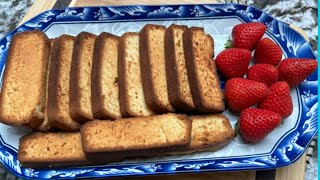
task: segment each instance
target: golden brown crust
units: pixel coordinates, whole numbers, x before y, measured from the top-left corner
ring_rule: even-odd
[[[196,34],[199,33],[205,34],[203,28],[192,27],[184,32],[183,37],[185,53],[188,78],[194,103],[197,111],[208,113],[222,112],[224,109],[224,99],[222,91],[220,85],[214,62],[212,59],[213,54],[213,40],[211,36],[205,35],[203,40],[195,39]],[[200,74],[204,72],[208,74],[212,73],[212,77],[203,80]],[[208,81],[213,81],[212,89],[203,89],[204,85],[208,85],[205,83],[211,83]],[[199,70],[200,66],[205,69],[202,71]],[[202,56],[201,58],[198,56]],[[210,92],[203,92],[208,91]],[[201,51],[201,53],[198,52]]]
[[[45,81],[48,64],[48,60],[50,51],[50,42],[47,36],[42,32],[38,30],[33,31],[28,31],[15,34],[11,41],[6,64],[0,98],[0,102],[1,106],[0,111],[0,118],[3,123],[10,125],[26,125],[32,128],[36,128],[43,122],[44,116],[43,111],[45,100]]]
[[[182,39],[177,45],[175,42],[175,38],[179,39],[178,35],[179,31],[183,31],[187,30],[187,26],[181,26],[173,24],[165,31],[165,42],[166,68],[166,72],[168,88],[168,94],[170,102],[178,111],[186,112],[194,110],[194,105],[192,100],[192,96],[189,87],[189,83],[187,77],[182,77],[185,76],[184,72],[179,71],[178,66],[184,66],[179,68],[185,69],[185,62],[184,56],[182,53],[183,59],[178,59],[182,57],[177,57],[180,47],[176,47],[182,45],[183,49],[183,43]],[[182,81],[186,84],[181,84],[180,78],[186,78],[186,81]],[[188,88],[183,88],[187,84]],[[184,62],[178,62],[183,60]],[[191,97],[186,97],[185,95],[189,96]]]
[[[71,70],[70,75],[70,114],[73,119],[81,123],[88,121],[93,119],[92,113],[91,100],[91,68],[93,56],[94,41],[96,37],[96,35],[86,32],[82,32],[77,35],[75,41],[73,50],[73,54]],[[82,85],[83,81],[88,81],[86,85]]]
[[[148,59],[148,51],[146,47],[147,45],[147,37],[146,39],[147,33],[146,35],[147,31],[144,27],[140,32],[139,37],[139,42],[140,60],[142,81],[144,92],[145,99],[148,106],[156,113],[163,111],[161,107],[158,108],[158,106],[153,98],[154,87],[150,84],[152,84],[151,69],[150,70],[151,63]],[[146,67],[143,69],[142,71],[142,67]]]
[[[158,82],[155,78],[159,79],[160,76],[166,76],[164,67],[162,72],[151,72],[156,70],[152,68],[154,67],[163,65],[165,67],[165,56],[164,52],[163,52],[163,60],[160,64],[161,59],[157,62],[152,61],[150,52],[155,50],[150,47],[151,40],[148,38],[150,34],[149,34],[152,29],[156,29],[165,32],[166,28],[164,26],[147,24],[139,33],[139,39],[141,66],[141,72],[144,92],[145,98],[148,105],[153,111],[160,114],[162,113],[166,113],[174,111],[173,107],[171,105],[167,96],[167,82]],[[155,88],[155,86],[160,86],[160,83],[165,85],[161,91],[164,91],[164,96],[161,96],[162,93]],[[163,40],[158,40],[154,39],[153,41],[157,41],[159,44],[159,46],[163,45],[163,50],[164,51],[164,38],[163,36]],[[163,73],[158,76],[154,76],[155,73]],[[161,49],[158,49],[158,53],[162,54]]]
[[[71,67],[72,54],[73,42],[75,37],[67,35],[62,35],[55,41],[52,50],[50,71],[49,72],[48,100],[47,109],[48,116],[48,120],[53,126],[66,131],[76,131],[80,129],[80,124],[72,119],[69,114],[69,73],[66,74],[66,72],[69,72]]]
[[[143,117],[145,118],[134,118],[120,119],[113,121],[101,121],[95,120],[87,123],[82,126],[80,131],[81,133],[82,145],[87,157],[95,158],[105,155],[103,154],[113,155],[117,155],[126,154],[126,157],[133,156],[145,156],[167,152],[176,151],[180,151],[185,150],[188,146],[190,142],[191,132],[191,128],[192,120],[185,115],[166,114],[166,115]],[[107,137],[109,138],[113,138],[108,140],[112,141],[114,140],[120,143],[118,145],[106,146],[99,144],[95,147],[94,143],[99,143],[97,139],[94,136],[98,137],[99,135],[93,133],[99,131],[101,134],[101,131],[113,131],[112,129],[119,131],[128,138],[134,134],[123,134],[122,131],[137,133],[137,130],[144,134],[149,134],[150,136],[154,136],[154,138],[162,138],[158,131],[158,130],[163,133],[171,132],[169,128],[163,126],[168,125],[169,121],[165,124],[157,124],[160,123],[164,123],[170,118],[176,118],[175,122],[176,121],[180,122],[183,129],[180,129],[178,135],[173,135],[178,137],[173,137],[176,139],[172,139],[171,135],[166,134],[166,142],[151,140],[145,137],[140,137],[143,139],[136,139],[135,143],[130,141],[126,146],[119,145],[125,142],[121,142],[121,138],[124,138],[115,133],[113,137]],[[148,126],[143,129],[134,129],[143,126]],[[123,125],[129,128],[130,126],[130,130],[123,129]],[[110,142],[106,139],[99,139],[105,142]],[[118,130],[119,126],[121,126],[123,130]],[[100,131],[96,129],[101,127],[102,128]],[[161,120],[157,118],[162,118]],[[151,129],[149,128],[154,127]],[[151,144],[149,143],[154,142]]]
[[[122,117],[130,117],[126,109],[128,109],[128,103],[126,100],[126,99],[128,96],[128,94],[126,90],[127,89],[125,81],[126,77],[125,68],[125,54],[124,50],[125,46],[125,42],[124,41],[126,36],[134,35],[136,33],[132,33],[128,32],[128,33],[123,34],[121,38],[120,38],[118,51],[119,51],[118,71],[121,76],[120,75],[118,79],[119,87],[119,95],[120,109]]]
[[[136,33],[129,32],[122,35],[120,39],[119,46],[119,60],[118,65],[119,63],[118,71],[121,76],[119,76],[119,90],[120,110],[123,117],[132,117],[149,116],[154,114],[149,108],[146,103],[144,93],[143,84],[141,76],[141,64],[139,52],[139,35],[140,34]]]
[[[201,97],[197,89],[199,89],[198,84],[195,78],[196,77],[196,73],[194,70],[195,66],[193,60],[193,56],[192,37],[191,29],[187,30],[186,30],[183,35],[184,47],[185,52],[184,50],[186,60],[186,64],[188,76],[189,84],[190,82],[190,87],[193,98],[194,103],[197,109],[198,109],[199,106],[201,106]],[[203,28],[198,28],[198,30],[203,30]],[[192,27],[190,28],[194,28],[196,27]]]
[[[185,152],[188,147],[188,145],[176,145],[172,146],[167,146],[151,148],[144,149],[144,148],[137,150],[131,150],[107,152],[86,152],[86,157],[89,159],[94,159],[92,160],[99,159],[100,159],[107,156],[114,157],[125,155],[125,158],[136,157],[147,157],[159,155],[164,154],[170,154],[170,152]]]
[[[91,91],[92,107],[93,115],[95,119],[117,119],[121,118],[121,114],[119,114],[114,110],[108,109],[107,105],[105,105],[106,101],[104,95],[107,92],[103,92],[104,80],[110,77],[105,77],[105,73],[104,75],[103,72],[107,67],[105,61],[109,61],[111,64],[114,59],[105,59],[104,56],[108,51],[114,51],[118,52],[118,46],[112,48],[115,49],[107,49],[107,43],[111,40],[118,42],[120,37],[107,33],[101,33],[96,39],[94,47],[94,52],[92,68],[91,87],[92,93]],[[115,90],[111,91],[114,93],[119,94],[117,86]],[[111,67],[118,69],[118,59],[116,59],[116,67]],[[117,110],[119,107],[119,102],[117,97],[117,102],[113,102],[118,105]],[[111,87],[114,84],[110,84],[109,87],[110,91],[112,90]],[[119,82],[113,82],[117,84]]]
[[[46,93],[45,102],[46,100],[44,107],[44,120],[39,126],[34,129],[36,131],[41,131],[46,132],[55,130],[54,129],[53,125],[52,127],[48,120],[47,106],[48,102],[48,94],[49,78],[49,74],[51,61],[51,57],[53,53],[52,53],[54,41],[58,38],[53,38],[55,39],[50,39],[50,47],[51,45],[50,54],[48,60],[48,69],[46,75],[46,87],[45,89]]]
[[[218,94],[220,100],[219,100],[215,103],[214,104],[214,109],[216,109],[215,113],[216,112],[222,112],[225,110],[225,106],[224,95],[221,89],[220,85],[220,81],[218,77],[217,69],[215,63],[214,59],[213,61],[214,53],[214,41],[212,37],[208,34],[206,34],[206,39],[208,51],[208,59],[211,61],[208,61],[208,65],[209,69],[213,74],[214,78],[213,77],[214,83],[212,83],[216,85],[217,92],[215,93]],[[207,101],[202,101],[204,107],[211,107],[212,105],[212,101],[209,101],[205,100]],[[210,110],[207,111],[211,111],[209,108],[206,108]]]
[[[48,90],[48,95],[47,110],[48,120],[52,125],[57,127],[58,125],[59,124],[55,124],[52,120],[53,118],[49,117],[51,116],[51,113],[54,117],[57,110],[58,105],[57,98],[57,94],[58,88],[57,84],[58,78],[55,76],[59,74],[59,67],[61,54],[60,41],[62,39],[61,37],[58,39],[54,41],[52,47],[50,61],[51,61],[49,69],[49,82],[47,92]]]
[[[231,138],[227,138],[220,142],[220,141],[215,143],[202,146],[203,147],[191,148],[189,146],[189,149],[184,151],[178,151],[169,153],[165,153],[165,154],[176,155],[188,154],[196,152],[210,151],[210,152],[219,150],[220,149],[221,149],[227,145],[232,141],[234,137],[229,137]]]

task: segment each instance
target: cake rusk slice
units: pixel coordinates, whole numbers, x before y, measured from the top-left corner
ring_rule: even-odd
[[[82,145],[87,157],[94,158],[98,158],[108,154],[112,154],[116,155],[120,154],[124,154],[128,157],[135,156],[145,156],[168,152],[185,150],[188,146],[190,142],[192,121],[187,115],[168,114],[151,116],[147,117],[140,117],[120,119],[114,121],[102,120],[95,120],[88,122],[81,127],[80,134],[81,132]]]
[[[185,112],[194,110],[194,105],[191,92],[189,83],[188,78],[184,53],[183,40],[183,36],[182,38],[183,32],[187,30],[187,26],[182,26],[173,24],[165,30],[165,52],[166,72],[168,88],[168,92],[169,100],[176,110]]]
[[[81,124],[71,118],[70,114],[69,105],[69,88],[70,74],[72,59],[74,43],[74,37],[69,35],[63,35],[56,39],[53,45],[51,58],[51,62],[49,72],[48,100],[47,105],[47,110],[48,120],[51,125],[60,129],[67,131],[76,131],[80,129]]]
[[[60,167],[81,165],[85,165],[87,159],[82,149],[81,141],[81,137],[79,132],[68,132],[48,133],[44,133],[39,132],[28,135],[22,137],[19,142],[18,157],[19,162],[25,167],[30,167],[34,168],[43,167],[53,167],[57,166]]]
[[[21,137],[19,143],[19,147],[17,156],[19,161],[23,167],[33,168],[64,167],[74,166],[93,165],[104,164],[112,162],[116,162],[120,161],[125,158],[122,156],[105,157],[99,160],[91,160],[86,157],[82,147],[81,141],[81,137],[79,132],[65,132],[49,133],[37,132]]]
[[[173,112],[174,110],[173,106],[170,103],[168,95],[166,71],[165,58],[165,46],[164,42],[166,29],[164,26],[147,24],[143,28],[140,32],[140,39],[139,46],[141,62],[141,72],[145,98],[148,105],[154,112],[159,113],[164,113]]]
[[[47,111],[48,98],[48,94],[49,78],[50,65],[51,65],[53,45],[56,38],[54,39],[50,39],[50,43],[51,47],[50,52],[48,64],[48,69],[46,75],[46,88],[45,86],[46,93],[45,98],[44,111],[43,109],[44,115],[44,119],[42,123],[37,127],[36,127],[32,130],[46,132],[54,130],[55,128],[49,123]]]
[[[214,46],[214,42],[211,36],[204,33],[204,28],[192,27],[183,32],[183,41],[185,53],[186,63],[188,78],[190,85],[191,92],[194,104],[197,111],[207,113],[217,112],[221,112],[225,109],[224,98],[220,85],[220,83],[215,64],[213,60],[214,51],[213,50]]]
[[[121,118],[120,106],[119,99],[118,74],[118,51],[119,37],[105,32],[99,35],[96,39],[94,47],[94,52],[92,70],[91,91],[92,107],[93,117],[96,119],[117,119]]]
[[[93,119],[92,111],[91,98],[91,77],[93,57],[95,38],[96,40],[96,35],[86,32],[82,32],[77,35],[74,43],[72,63],[71,67],[70,76],[70,112],[71,118],[81,123],[88,121]]]
[[[45,91],[46,84],[46,80],[50,50],[50,42],[46,34],[38,30],[29,31],[18,33],[13,36],[10,44],[3,77],[3,80],[0,97],[0,121],[5,124],[17,126],[20,125],[25,125],[33,129],[39,126],[44,121],[44,112],[46,89]]]
[[[235,132],[230,123],[229,119],[222,114],[210,114],[206,115],[201,115],[191,116],[192,122],[191,141],[186,152],[193,152],[209,150],[217,150],[223,147],[229,143],[235,136]]]
[[[144,91],[141,76],[142,71],[139,69],[143,66],[140,66],[139,43],[139,34],[137,33],[129,32],[122,35],[120,39],[119,46],[119,64],[118,68],[119,78],[118,76],[119,84],[119,93],[120,107],[121,113],[123,117],[134,117],[149,116],[154,114],[152,110],[147,106],[144,94]]]

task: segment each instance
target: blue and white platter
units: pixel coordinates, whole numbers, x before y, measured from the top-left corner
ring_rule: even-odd
[[[54,178],[54,179],[107,177],[170,174],[193,172],[218,171],[255,170],[276,168],[288,165],[294,162],[302,155],[317,132],[318,128],[318,79],[316,71],[299,86],[291,90],[294,105],[293,114],[261,142],[257,144],[245,144],[239,136],[222,149],[215,152],[202,152],[183,155],[164,156],[149,158],[139,158],[127,160],[122,162],[99,166],[93,166],[58,169],[39,169],[23,168],[17,159],[17,152],[19,137],[30,132],[24,128],[12,127],[0,123],[0,162],[12,173],[22,178],[32,178],[41,179]],[[181,25],[204,27],[206,32],[213,36],[215,43],[215,55],[224,49],[224,45],[231,33],[233,27],[238,24],[248,22],[261,22],[268,26],[265,36],[270,38],[278,44],[282,49],[284,57],[316,58],[309,44],[301,35],[284,23],[253,7],[235,4],[209,4],[205,5],[176,5],[154,6],[125,6],[103,7],[88,7],[70,8],[59,10],[50,10],[42,13],[25,23],[4,37],[0,41],[0,57],[1,79],[4,69],[10,41],[13,35],[18,32],[38,29],[46,33],[51,39],[63,34],[76,35],[82,31],[86,31],[98,34],[102,32],[108,32],[119,36],[128,31],[137,32],[147,23],[159,24],[167,26],[173,23]],[[237,116],[233,115],[227,111],[223,113],[229,118],[233,127],[237,120]],[[223,88],[225,82],[221,81],[221,85]]]

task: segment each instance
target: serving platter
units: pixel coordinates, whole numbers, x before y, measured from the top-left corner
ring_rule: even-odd
[[[23,168],[17,160],[17,153],[18,141],[21,136],[30,132],[23,128],[10,127],[0,123],[0,160],[5,167],[13,173],[22,178],[35,178],[39,179],[54,178],[64,178],[81,177],[85,178],[140,175],[211,171],[225,171],[248,170],[277,168],[288,165],[296,161],[303,153],[317,132],[318,98],[317,70],[298,87],[291,90],[294,106],[293,114],[288,118],[274,131],[261,142],[254,145],[245,143],[238,137],[220,151],[195,153],[186,155],[128,159],[120,163],[115,163],[107,165],[58,169],[45,169],[41,170],[28,168]],[[213,36],[215,43],[215,55],[224,49],[224,45],[231,33],[233,26],[240,23],[257,21],[266,24],[268,28],[265,36],[274,40],[282,49],[285,57],[316,58],[310,46],[301,35],[292,29],[286,24],[275,19],[253,7],[235,4],[210,4],[206,5],[133,6],[68,8],[60,10],[50,10],[42,13],[27,22],[0,40],[0,67],[3,73],[8,49],[12,35],[18,32],[36,29],[42,30],[51,38],[57,37],[62,34],[76,35],[83,30],[97,34],[101,32],[108,32],[119,35],[129,31],[138,32],[146,23],[159,24],[168,26],[172,23],[191,26],[204,27],[206,32]],[[237,116],[227,111],[223,113],[228,116],[233,126],[237,120]],[[221,78],[221,86],[224,87],[224,82]]]

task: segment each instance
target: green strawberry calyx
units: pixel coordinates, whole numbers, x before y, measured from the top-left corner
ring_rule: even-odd
[[[225,49],[232,48],[233,46],[233,42],[230,37],[229,38],[224,45]]]

